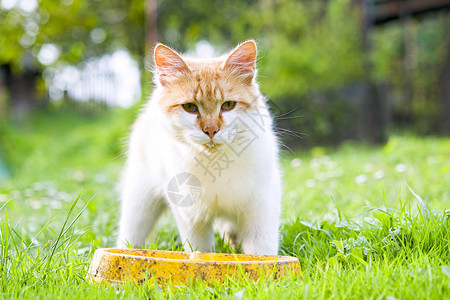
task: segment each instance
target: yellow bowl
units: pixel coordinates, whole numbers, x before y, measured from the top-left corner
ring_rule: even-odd
[[[98,249],[95,253],[89,269],[91,282],[102,282],[115,283],[129,281],[141,283],[154,276],[157,282],[161,284],[169,281],[174,284],[186,284],[199,279],[209,282],[225,282],[227,277],[233,278],[244,275],[255,281],[262,276],[272,275],[274,279],[282,277],[290,273],[299,273],[301,269],[297,258],[285,256],[248,255],[240,254],[222,254],[194,252],[193,253],[155,250],[119,249]]]

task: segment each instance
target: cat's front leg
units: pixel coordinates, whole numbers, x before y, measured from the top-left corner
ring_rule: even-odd
[[[209,221],[203,220],[199,221],[199,220],[195,218],[200,213],[191,208],[189,209],[182,208],[172,207],[172,209],[183,245],[186,252],[198,251],[205,252],[212,252],[214,245],[214,233],[212,223]]]
[[[119,235],[117,242],[117,248],[128,248],[128,244],[134,248],[143,248],[145,241],[165,207],[163,200],[155,199],[143,199],[143,201],[149,201],[150,203],[139,205],[136,201],[124,203],[121,212]]]
[[[278,255],[279,240],[280,206],[281,198],[273,193],[261,194],[258,200],[260,202],[252,209],[242,215],[238,222],[238,232],[244,254]]]
[[[122,184],[121,198],[121,214],[119,226],[119,236],[117,242],[117,247],[122,248],[127,248],[129,244],[135,248],[144,247],[145,241],[165,207],[166,204],[162,197],[147,184],[144,173],[137,168],[128,168],[125,173]]]
[[[278,224],[280,223],[273,220],[269,221],[270,217],[267,217],[267,219],[258,218],[248,219],[241,226],[241,240],[243,252],[246,254],[274,255],[278,255],[278,245],[279,241]]]

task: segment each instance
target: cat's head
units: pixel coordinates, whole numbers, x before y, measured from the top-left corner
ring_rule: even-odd
[[[163,44],[156,45],[154,52],[155,67],[155,84],[157,85],[159,105],[167,119],[174,137],[199,149],[213,149],[228,144],[237,143],[250,134],[249,129],[251,122],[249,118],[249,113],[261,104],[262,98],[255,80],[256,74],[256,67],[257,49],[254,41],[250,40],[239,45],[227,55],[212,59],[193,59],[184,57]]]

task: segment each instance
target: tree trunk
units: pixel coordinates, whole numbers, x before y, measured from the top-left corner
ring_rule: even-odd
[[[158,0],[146,0],[145,7],[145,26],[146,52],[153,48],[158,41]]]
[[[414,55],[413,51],[414,45],[414,38],[411,27],[411,14],[407,1],[403,2],[401,7],[400,16],[403,38],[403,72],[402,76],[403,78],[402,89],[403,107],[402,111],[404,120],[409,123],[413,123],[414,121],[413,103],[414,95],[414,84],[413,80],[414,64]]]
[[[362,0],[356,0],[356,3],[360,6],[362,18],[361,25],[362,30],[361,32],[362,38],[361,43],[363,54],[363,63],[364,75],[363,79],[366,91],[366,96],[364,100],[364,116],[363,133],[366,140],[374,144],[383,143],[386,139],[385,125],[383,121],[385,119],[382,115],[383,111],[382,106],[381,99],[377,92],[377,89],[372,77],[372,64],[370,58],[370,53],[372,46],[370,35],[373,24],[373,17],[366,1]]]
[[[36,105],[36,88],[35,90],[36,82],[36,73],[26,69],[19,73],[15,73],[11,71],[9,67],[6,67],[6,85],[9,92],[11,115],[13,120],[20,121],[26,118],[29,113]]]
[[[8,93],[6,85],[6,71],[4,67],[0,65],[0,120],[4,120],[7,116],[8,112],[7,101],[7,97]]]
[[[158,41],[158,0],[145,0],[145,47],[144,52],[146,55],[146,61],[148,65],[153,63],[153,58],[152,56],[154,47]],[[142,72],[142,84],[145,85],[152,81],[152,74],[148,68],[144,67],[144,72]]]
[[[442,134],[450,135],[450,34],[447,35],[446,50],[446,55],[440,76],[441,95],[440,100],[440,126],[440,130]]]

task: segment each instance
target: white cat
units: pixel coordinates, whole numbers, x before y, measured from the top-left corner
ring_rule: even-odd
[[[233,223],[244,253],[276,255],[278,251],[279,225],[281,198],[281,178],[278,157],[278,143],[272,128],[272,120],[263,97],[255,80],[257,51],[255,42],[250,40],[237,46],[229,55],[213,59],[194,59],[182,57],[170,48],[160,44],[154,49],[155,71],[155,88],[150,100],[133,127],[129,144],[128,158],[123,175],[121,190],[122,203],[118,247],[125,247],[129,244],[141,247],[164,208],[168,205],[173,213],[186,251],[198,250],[205,252],[212,251],[214,246],[213,224],[217,218],[224,218]]]

